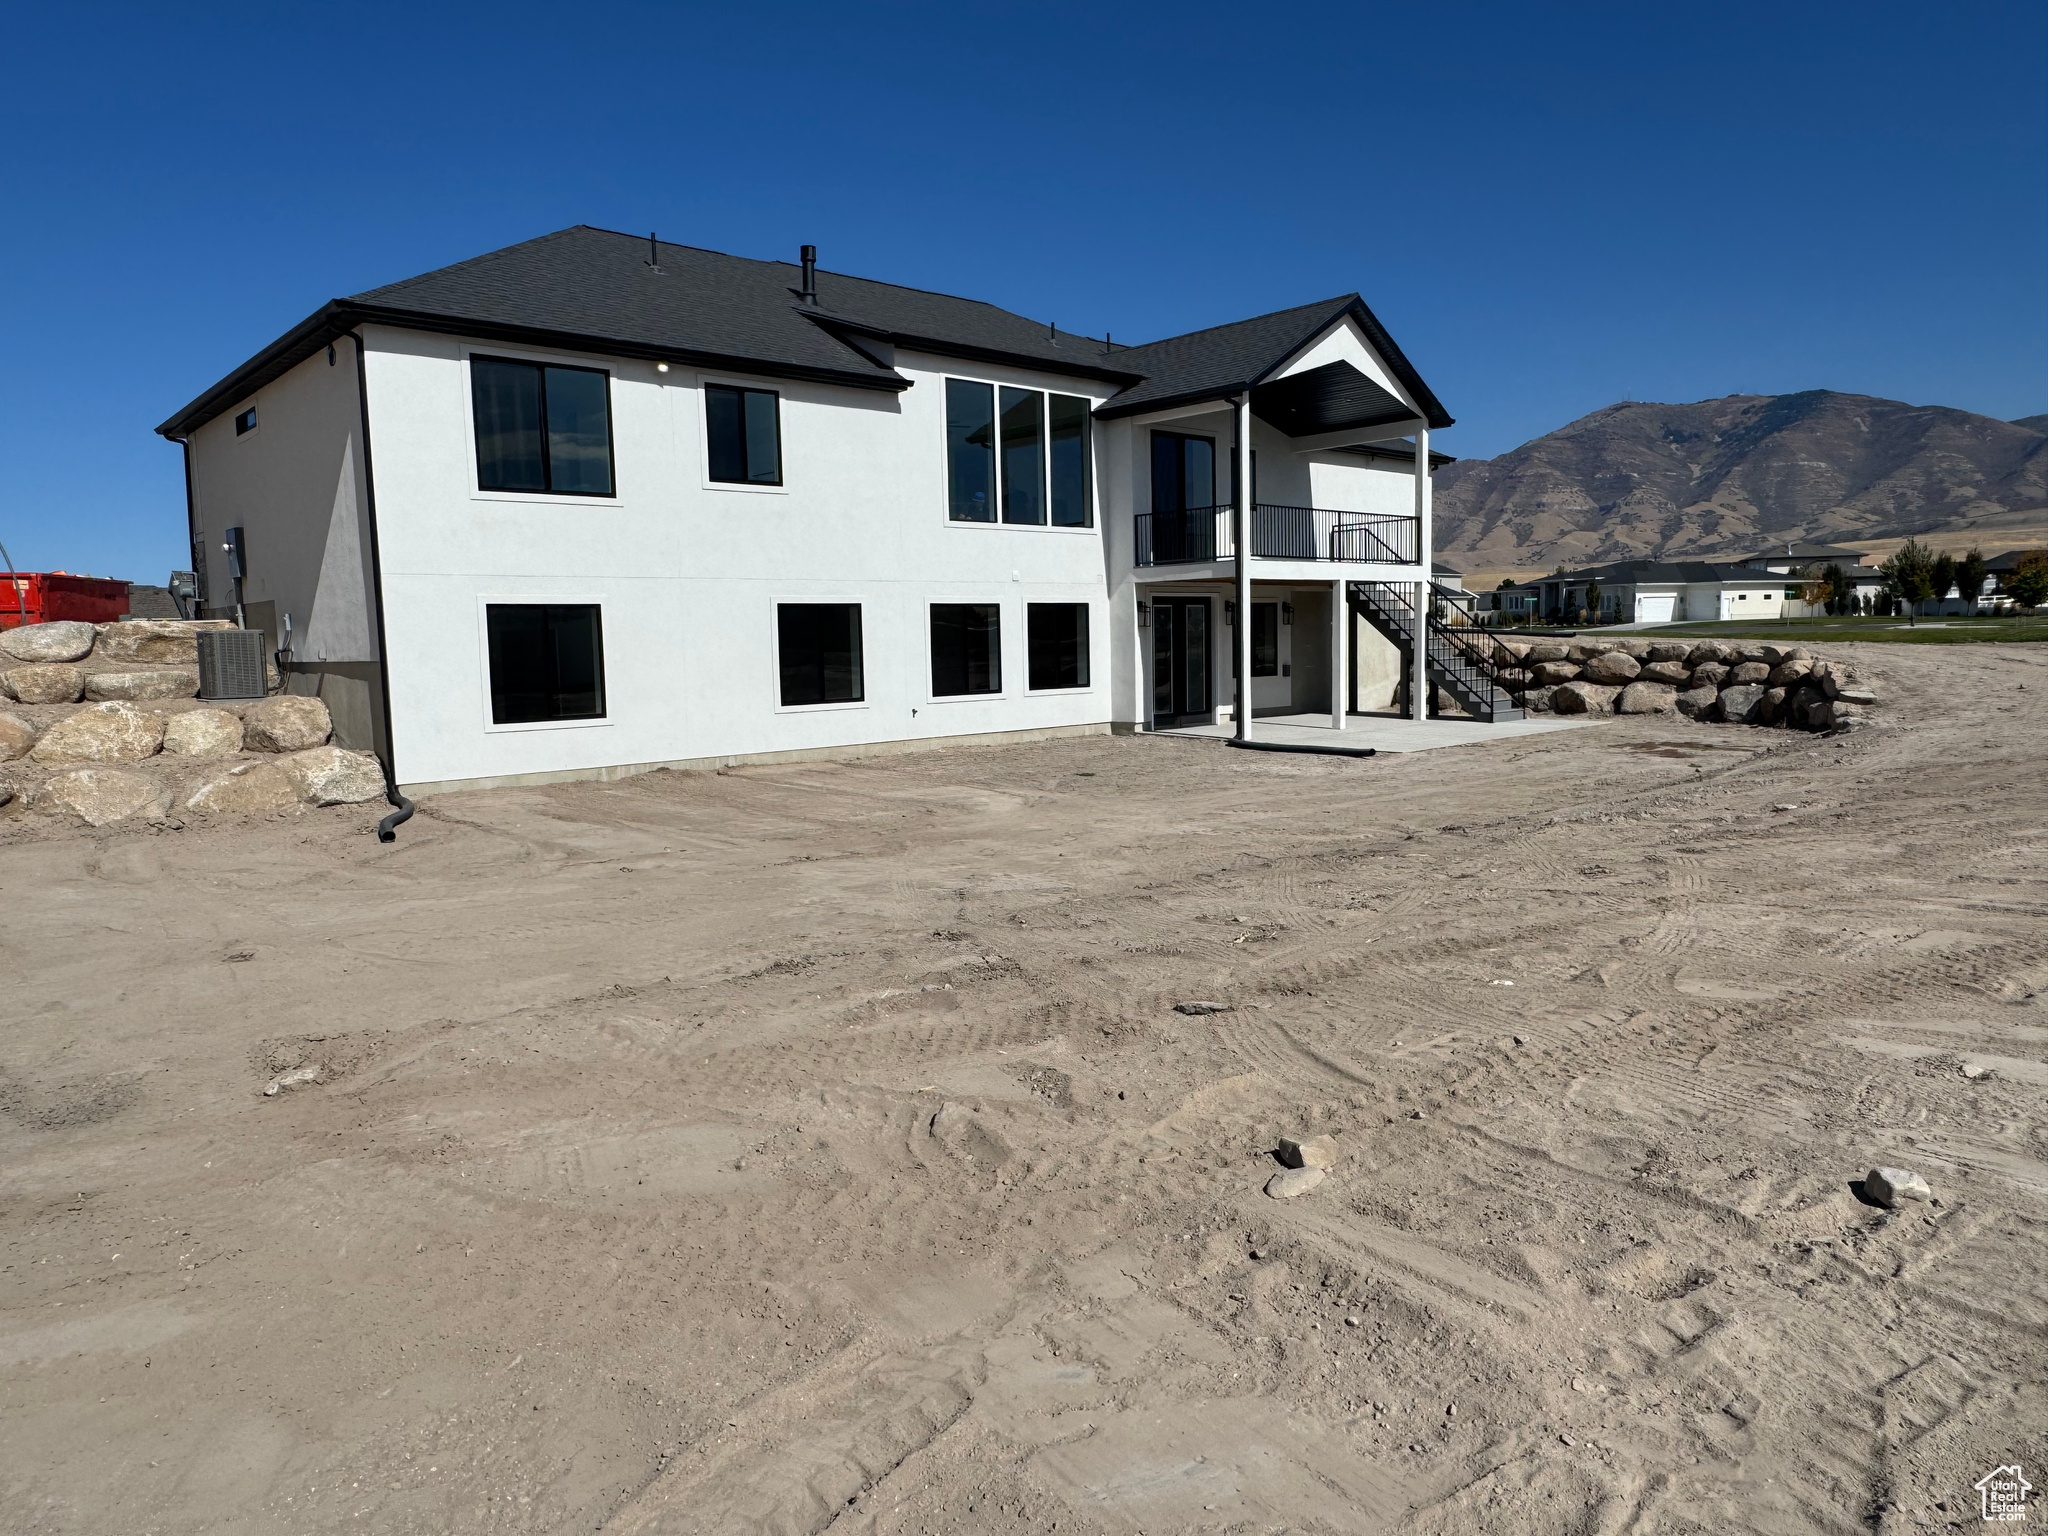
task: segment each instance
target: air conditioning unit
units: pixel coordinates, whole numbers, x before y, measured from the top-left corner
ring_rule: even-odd
[[[258,699],[266,696],[265,633],[259,630],[239,629],[231,630],[200,630],[196,636],[200,683],[199,696],[207,700],[237,700]]]

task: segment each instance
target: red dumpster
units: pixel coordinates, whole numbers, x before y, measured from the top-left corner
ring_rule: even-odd
[[[61,573],[0,572],[0,629],[58,620],[77,620],[100,623],[117,620],[129,612],[130,602],[128,582]]]

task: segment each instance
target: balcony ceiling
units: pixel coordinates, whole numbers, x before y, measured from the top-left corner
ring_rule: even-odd
[[[1290,436],[1301,437],[1414,419],[1416,413],[1350,363],[1341,360],[1253,387],[1251,398],[1252,410],[1264,421]]]

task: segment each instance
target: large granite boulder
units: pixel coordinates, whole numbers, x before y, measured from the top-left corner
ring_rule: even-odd
[[[1789,658],[1782,661],[1770,671],[1768,684],[1773,687],[1787,687],[1794,686],[1811,672],[1814,664],[1811,660],[1802,658]]]
[[[1533,678],[1539,685],[1552,686],[1574,680],[1579,676],[1580,668],[1576,663],[1564,660],[1554,660],[1536,663],[1531,670]]]
[[[95,827],[132,817],[160,817],[168,811],[170,798],[167,788],[145,774],[107,768],[81,768],[51,776],[34,793],[31,803],[35,809],[74,816]]]
[[[1690,680],[1694,687],[1712,687],[1718,690],[1726,681],[1732,668],[1724,663],[1713,661],[1706,661],[1693,666]]]
[[[193,758],[212,758],[232,756],[241,751],[243,739],[243,722],[230,711],[209,708],[184,711],[167,717],[161,747],[163,754]]]
[[[1525,658],[1530,664],[1538,664],[1546,662],[1558,662],[1570,659],[1570,647],[1564,643],[1555,641],[1539,641],[1531,645]]]
[[[1636,681],[1623,688],[1615,704],[1616,712],[1622,714],[1670,713],[1676,709],[1677,690],[1666,683]]]
[[[231,629],[236,626],[225,620],[127,620],[100,626],[95,651],[102,660],[197,665],[196,634],[202,629]]]
[[[1526,690],[1523,696],[1522,706],[1526,713],[1550,713],[1555,690],[1554,686],[1538,686]]]
[[[0,652],[13,659],[28,662],[61,663],[79,660],[89,654],[94,644],[96,632],[92,623],[60,620],[23,626],[0,631]]]
[[[1760,683],[1749,683],[1730,686],[1722,689],[1719,694],[1718,711],[1720,718],[1731,723],[1748,723],[1753,719],[1765,692]]]
[[[92,672],[85,677],[84,693],[87,700],[150,700],[193,697],[198,692],[199,680],[196,670],[170,669]]]
[[[37,731],[31,723],[13,714],[0,713],[0,761],[10,761],[26,755],[36,739]]]
[[[382,766],[376,757],[328,745],[294,753],[279,760],[278,767],[293,782],[300,799],[315,805],[356,804],[383,798],[386,788]]]
[[[1515,664],[1527,660],[1532,647],[1530,643],[1509,639],[1498,639],[1497,644],[1512,657]]]
[[[1754,723],[1766,726],[1778,725],[1785,717],[1788,690],[1781,688],[1766,688],[1754,712]]]
[[[79,700],[84,684],[84,673],[75,664],[33,663],[12,667],[0,673],[0,688],[13,698],[25,704],[67,703]]]
[[[1583,681],[1573,681],[1559,686],[1551,696],[1551,710],[1559,715],[1581,715],[1604,714],[1611,712],[1612,704],[1621,689]]]
[[[1688,652],[1686,658],[1688,665],[1695,668],[1707,663],[1728,664],[1737,659],[1734,648],[1727,642],[1716,640],[1703,640],[1693,645]]]
[[[30,753],[31,760],[48,765],[137,761],[158,753],[166,727],[163,716],[141,710],[124,701],[92,704],[44,729]]]
[[[1663,683],[1675,686],[1685,685],[1691,676],[1681,661],[1671,660],[1653,660],[1644,664],[1638,678],[1643,681]]]
[[[1649,643],[1645,658],[1652,663],[1687,663],[1695,643],[1688,640],[1675,641],[1656,641]]]
[[[333,730],[326,704],[315,697],[278,695],[251,703],[242,710],[245,746],[251,750],[269,752],[295,752],[325,743]]]
[[[1640,662],[1648,660],[1652,644],[1649,640],[1630,638],[1614,642],[1614,649],[1624,653]]]
[[[1604,685],[1621,685],[1633,681],[1641,671],[1641,664],[1624,650],[1616,649],[1589,658],[1583,667],[1583,675],[1588,681]]]
[[[1719,700],[1719,690],[1710,685],[1694,687],[1678,693],[1673,702],[1678,713],[1690,718],[1712,719]]]
[[[1745,660],[1734,666],[1729,673],[1728,682],[1732,685],[1767,685],[1772,667],[1761,660]]]
[[[243,762],[217,771],[202,780],[186,795],[184,803],[189,809],[213,812],[261,812],[298,804],[300,799],[299,788],[277,764],[266,761]]]

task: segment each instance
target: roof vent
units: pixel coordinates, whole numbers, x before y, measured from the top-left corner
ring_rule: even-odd
[[[816,277],[816,246],[807,244],[801,247],[801,276],[800,299],[803,304],[813,307],[817,306]]]

